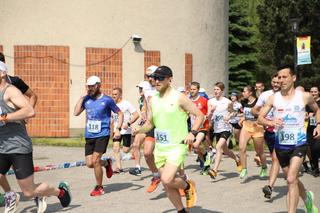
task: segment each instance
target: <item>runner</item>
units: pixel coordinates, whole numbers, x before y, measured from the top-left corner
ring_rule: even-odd
[[[267,171],[266,158],[264,152],[264,145],[263,134],[264,132],[263,127],[257,124],[257,118],[252,115],[251,110],[255,105],[257,101],[255,94],[254,88],[251,86],[245,86],[243,92],[244,100],[242,104],[244,113],[244,120],[242,123],[243,126],[240,135],[239,147],[240,157],[242,168],[240,175],[240,178],[244,183],[248,175],[247,164],[247,159],[246,150],[247,144],[250,139],[253,139],[255,150],[258,154],[261,160],[262,165],[260,173],[260,177],[264,177],[267,176]]]
[[[232,103],[229,106],[229,112],[231,117],[229,118],[229,122],[232,126],[233,127],[233,131],[234,137],[236,141],[236,144],[239,145],[239,141],[241,129],[241,126],[239,125],[241,112],[243,110],[242,107],[241,103],[238,100],[238,93],[236,92],[232,92],[231,95],[231,99]]]
[[[218,168],[220,164],[223,153],[224,154],[235,160],[236,164],[240,173],[241,169],[241,165],[239,159],[237,159],[234,153],[229,150],[227,143],[231,135],[231,126],[228,121],[228,108],[231,103],[230,100],[222,96],[225,87],[222,82],[216,82],[214,89],[214,94],[215,98],[210,99],[208,104],[209,108],[208,116],[209,120],[213,120],[214,128],[214,133],[217,141],[216,146],[216,153],[215,162],[213,168],[209,170],[209,174],[212,179],[217,177]]]
[[[154,156],[153,152],[155,144],[154,134],[154,130],[151,130],[145,134],[137,134],[134,141],[133,145],[136,167],[129,170],[129,173],[133,175],[139,176],[141,175],[140,158],[140,149],[143,142],[144,144],[144,156],[147,164],[152,173],[153,176],[151,180],[151,184],[148,186],[146,191],[149,193],[154,192],[160,182],[160,176],[154,162]],[[152,96],[156,94],[155,82],[153,74],[158,67],[153,65],[148,67],[146,71],[146,76],[150,85],[143,89],[144,102],[144,106],[142,107],[141,114],[141,118],[142,124],[145,122],[147,114],[147,109],[148,103]]]
[[[121,166],[120,144],[122,140],[123,142],[123,149],[122,149],[125,154],[129,153],[131,146],[131,125],[138,119],[139,115],[135,108],[131,103],[127,101],[122,99],[122,89],[120,88],[114,88],[112,92],[112,97],[115,102],[124,115],[123,122],[120,133],[122,137],[118,138],[113,138],[113,150],[115,158],[116,164],[116,168],[113,173],[119,173],[123,172],[122,165]],[[118,126],[118,118],[117,113],[112,113],[113,126]]]
[[[203,167],[201,172],[199,173],[202,175],[208,175],[208,172],[210,168],[211,159],[210,158],[210,153],[208,153],[208,148],[209,150],[208,144],[205,143],[206,135],[208,133],[209,127],[209,122],[206,118],[204,122],[201,126],[197,135],[196,134],[196,139],[194,143],[193,142],[193,146],[197,153],[200,161],[200,167]],[[204,115],[207,115],[208,111],[208,100],[204,97],[199,94],[200,87],[200,83],[196,82],[191,82],[190,89],[190,98],[192,101],[197,107]],[[195,118],[192,114],[190,117],[191,123],[192,126],[195,121]]]
[[[102,155],[105,153],[109,142],[110,132],[110,124],[111,110],[118,115],[118,121],[114,135],[114,139],[120,138],[120,134],[123,118],[123,114],[111,97],[104,95],[101,91],[101,81],[99,77],[95,76],[88,77],[86,84],[87,86],[87,90],[79,99],[74,109],[74,115],[77,116],[81,114],[86,109],[86,119],[85,138],[86,142],[85,147],[86,164],[89,169],[93,167],[96,181],[96,185],[90,195],[93,196],[99,196],[105,193],[102,185],[103,173],[102,166],[106,168],[106,174],[107,178],[111,178],[113,173],[112,168],[112,159],[101,160]]]
[[[320,174],[319,170],[320,144],[318,140],[314,139],[313,134],[313,132],[316,126],[316,119],[315,115],[308,105],[305,110],[308,112],[308,121],[307,134],[307,138],[308,146],[310,147],[311,155],[311,159],[310,164],[311,162],[312,173],[314,177],[318,177]],[[320,107],[320,102],[319,91],[318,87],[315,86],[310,88],[310,93],[313,97],[315,102],[317,103],[318,107]]]
[[[8,83],[7,68],[3,62],[0,62],[0,75],[1,79],[0,86],[0,145],[0,179],[2,179],[12,166],[16,176],[17,181],[24,195],[29,198],[39,197],[56,196],[58,197],[62,206],[65,207],[69,206],[71,200],[71,196],[69,186],[67,182],[60,182],[58,189],[50,186],[46,183],[34,183],[34,169],[32,153],[32,143],[27,133],[24,120],[32,117],[35,115],[33,107],[31,105],[17,88]],[[5,192],[5,212],[16,212],[20,195],[14,192]]]
[[[305,106],[308,105],[316,114],[316,118],[317,124],[313,135],[318,138],[320,135],[320,111],[312,96],[308,93],[302,92],[294,89],[294,83],[296,80],[296,76],[291,66],[283,66],[278,69],[278,75],[281,87],[281,91],[276,93],[270,97],[264,107],[262,108],[258,119],[261,124],[265,126],[273,126],[276,131],[275,150],[281,166],[286,177],[288,187],[287,202],[288,212],[292,213],[296,212],[299,199],[299,195],[304,201],[308,213],[315,212],[319,212],[313,201],[314,197],[312,192],[306,190],[303,184],[298,178],[298,174],[307,150],[306,141],[306,132],[304,128],[305,110]],[[267,114],[273,107],[274,111],[274,119],[271,121],[265,118]]]
[[[273,188],[280,170],[280,165],[278,160],[274,149],[275,141],[275,135],[274,128],[269,126],[265,126],[264,138],[267,145],[272,159],[272,163],[271,168],[269,172],[269,180],[268,185],[264,186],[262,190],[264,194],[264,197],[269,198],[270,200]],[[278,78],[278,74],[274,74],[271,79],[271,83],[272,89],[264,92],[260,95],[256,104],[252,110],[252,114],[255,116],[258,116],[261,109],[266,103],[269,97],[278,91],[279,91],[280,87],[279,81]],[[267,114],[266,119],[271,120],[273,119],[273,113],[274,115],[273,109]]]
[[[264,91],[265,87],[264,83],[261,81],[257,81],[255,84],[256,97],[259,97],[262,93]]]
[[[16,76],[13,76],[7,75],[9,82],[14,86],[21,91],[21,93],[29,98],[29,101],[32,107],[35,108],[37,101],[38,98],[34,91],[20,78]],[[43,212],[46,210],[47,206],[45,197],[40,198],[36,197],[35,199],[38,210],[38,213]],[[5,193],[13,192],[10,186],[6,177],[7,176],[3,176],[1,179],[0,183]],[[5,58],[4,54],[0,52],[0,62],[1,60],[4,64],[5,62]],[[27,120],[24,121],[27,122]]]
[[[204,117],[200,110],[196,108],[194,104],[184,95],[177,91],[171,86],[172,76],[172,72],[170,68],[165,66],[160,66],[155,72],[156,89],[160,92],[152,98],[148,110],[148,118],[146,122],[142,127],[138,127],[135,131],[135,133],[144,133],[149,131],[155,127],[156,144],[154,153],[155,157],[155,163],[160,173],[162,182],[166,191],[168,197],[179,213],[183,213],[187,212],[182,203],[179,192],[179,188],[185,189],[186,197],[186,207],[190,208],[195,205],[196,199],[196,193],[195,184],[190,180],[186,181],[180,177],[177,176],[177,172],[183,163],[187,152],[187,147],[186,143],[193,143],[198,129],[202,123]],[[196,117],[192,127],[192,131],[188,133],[187,126],[187,111]]]

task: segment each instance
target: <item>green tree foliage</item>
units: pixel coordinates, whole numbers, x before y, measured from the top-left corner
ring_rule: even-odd
[[[229,3],[229,91],[242,91],[243,87],[249,84],[253,84],[255,80],[256,64],[257,65],[255,44],[256,44],[255,34],[252,22],[250,20],[249,15],[249,6],[247,0],[230,0]]]
[[[299,84],[304,86],[308,89],[313,85],[320,85],[320,40],[320,29],[319,25],[320,21],[320,0],[264,0],[257,8],[257,13],[259,17],[258,30],[259,28],[259,39],[260,41],[258,45],[259,53],[258,57],[259,65],[259,71],[257,76],[257,80],[262,80],[276,71],[276,67],[282,64],[290,63],[293,64],[294,48],[293,50],[294,35],[290,21],[291,18],[300,18],[299,31],[299,35],[311,35],[311,39],[312,65],[303,65],[298,67],[298,76],[303,77],[299,79]]]

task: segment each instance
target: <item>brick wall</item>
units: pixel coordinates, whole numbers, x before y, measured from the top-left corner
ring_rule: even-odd
[[[192,54],[188,53],[186,53],[185,56],[185,87],[188,88],[190,83],[191,81],[192,83],[193,67],[193,61]]]
[[[23,79],[38,96],[38,101],[36,107],[36,117],[30,119],[27,127],[30,136],[39,137],[69,137],[69,65],[65,63],[69,63],[69,47],[59,46],[17,45],[19,46],[14,46],[14,71],[15,75]]]
[[[152,65],[160,66],[160,51],[144,51],[144,73],[145,73],[147,68]]]
[[[113,48],[86,48],[86,80],[90,75],[95,75],[101,78],[102,84],[102,91],[106,94],[110,96],[114,87],[118,87],[122,88],[122,50]]]

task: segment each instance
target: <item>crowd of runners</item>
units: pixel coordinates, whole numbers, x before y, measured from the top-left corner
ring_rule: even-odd
[[[77,116],[86,111],[85,140],[85,152],[86,166],[93,169],[95,180],[93,189],[87,196],[99,196],[105,193],[102,185],[105,168],[107,179],[128,170],[130,175],[141,176],[143,172],[141,168],[141,156],[143,156],[152,174],[151,182],[146,191],[151,194],[162,183],[168,198],[179,213],[186,212],[195,205],[197,199],[196,184],[187,174],[184,169],[184,161],[189,152],[195,156],[195,163],[199,165],[200,171],[199,175],[207,175],[209,179],[217,179],[223,155],[230,157],[239,173],[239,181],[245,183],[250,173],[247,168],[247,145],[252,142],[256,153],[254,160],[261,167],[259,177],[269,177],[267,184],[261,181],[262,193],[269,200],[272,196],[272,192],[281,168],[286,178],[288,188],[287,199],[288,212],[296,212],[300,196],[304,203],[308,213],[319,211],[314,204],[314,194],[306,189],[299,179],[299,173],[303,171],[317,177],[319,176],[320,134],[320,99],[318,87],[314,86],[306,93],[302,87],[295,87],[296,76],[291,66],[280,67],[270,79],[271,89],[264,92],[263,82],[257,82],[255,86],[247,85],[241,91],[232,91],[230,98],[225,97],[225,86],[223,82],[215,82],[212,95],[200,87],[200,82],[190,82],[189,88],[181,87],[175,89],[172,85],[173,71],[168,66],[149,66],[146,71],[145,78],[137,86],[139,109],[134,108],[136,104],[122,98],[122,88],[114,88],[111,94],[104,94],[101,90],[101,79],[97,76],[90,76],[86,82],[86,91],[82,94],[74,108],[74,115]],[[1,82],[0,90],[0,184],[5,193],[5,212],[15,212],[19,201],[19,194],[11,189],[5,175],[12,166],[21,190],[26,197],[35,199],[38,212],[46,212],[46,197],[57,196],[64,208],[72,201],[68,182],[62,181],[57,188],[50,186],[46,183],[34,183],[33,178],[34,173],[31,142],[25,127],[27,120],[34,116],[34,107],[37,101],[36,94],[19,78],[20,83],[15,84],[8,74],[3,56],[0,65]],[[106,151],[110,140],[113,144],[113,159],[102,160],[102,156]],[[121,161],[123,158],[132,159],[132,168],[123,168]],[[272,162],[268,169],[264,147],[265,143],[268,148]],[[23,91],[18,89],[22,81],[25,86]],[[234,146],[239,146],[239,152],[232,151]],[[30,97],[29,102],[22,94]],[[186,201],[184,207],[183,196]]]

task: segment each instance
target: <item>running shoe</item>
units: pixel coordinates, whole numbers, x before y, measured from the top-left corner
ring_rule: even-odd
[[[240,172],[241,172],[242,168],[242,166],[240,160],[236,160],[235,163],[236,161],[237,171]]]
[[[124,170],[122,169],[117,169],[112,172],[115,174],[119,174],[124,173]]]
[[[191,180],[187,180],[187,182],[189,185],[189,189],[187,190],[185,190],[186,202],[186,207],[189,208],[193,207],[196,203],[197,198],[196,189],[195,183]]]
[[[309,191],[306,191],[306,197],[305,206],[307,210],[307,213],[318,213],[318,209],[314,204],[314,196],[313,192]]]
[[[90,196],[99,196],[104,194],[105,193],[103,187],[104,186],[99,186],[97,184],[90,194]]]
[[[314,177],[319,177],[320,173],[319,168],[317,168],[313,170],[312,173]]]
[[[158,186],[161,181],[160,177],[154,177],[151,179],[151,183],[148,187],[146,191],[149,193],[153,192]]]
[[[264,194],[264,197],[270,199],[272,194],[272,189],[269,185],[265,185],[262,190]]]
[[[267,175],[267,168],[265,167],[264,169],[262,166],[259,174],[260,177],[266,177]]]
[[[59,199],[62,206],[65,207],[69,206],[69,205],[71,202],[71,194],[69,184],[67,182],[63,181],[62,183],[61,181],[58,187],[60,190],[60,194],[58,195],[58,199]]]
[[[245,180],[247,178],[248,174],[248,172],[246,168],[245,168],[241,170],[240,175],[240,179]]]
[[[212,179],[215,179],[217,176],[217,171],[216,171],[212,169],[210,169],[208,173]]]
[[[204,166],[200,173],[200,175],[208,175],[209,169],[210,171],[210,166]]]
[[[303,162],[303,168],[302,172],[305,173],[310,174],[311,173],[311,169],[308,165],[308,162]]]
[[[17,211],[17,207],[19,203],[20,197],[21,196],[17,193],[13,192],[8,192],[10,193],[6,193],[4,199],[5,197],[5,206],[4,213],[13,213]]]
[[[205,161],[204,162],[204,167],[209,166],[210,166],[211,160],[211,156],[208,152],[204,155],[205,159],[204,157]]]
[[[141,176],[141,169],[140,169],[136,167],[135,168],[131,168],[129,171],[129,174],[137,176]]]
[[[107,159],[107,165],[105,167],[106,170],[106,174],[107,178],[111,178],[113,174],[112,165],[112,161],[109,157],[109,159]]]
[[[35,197],[35,199],[34,200],[37,207],[37,213],[43,213],[45,212],[47,208],[46,197]]]

